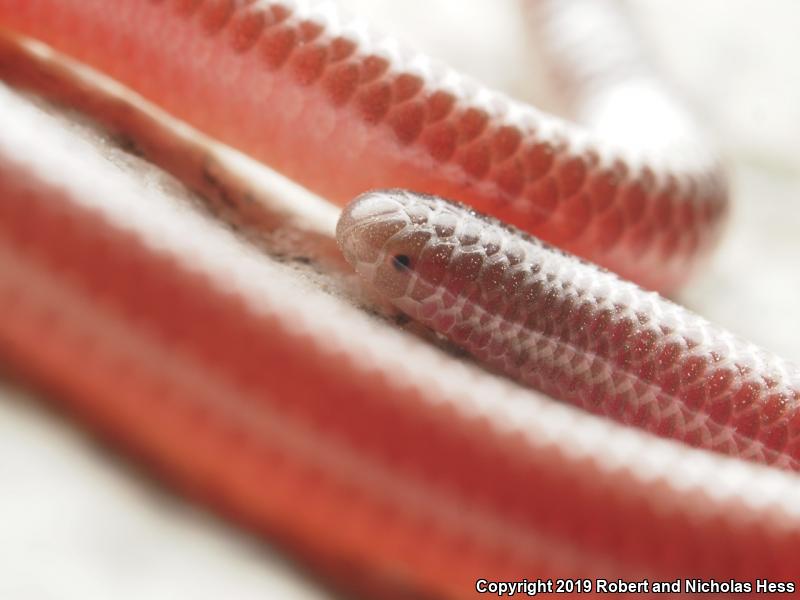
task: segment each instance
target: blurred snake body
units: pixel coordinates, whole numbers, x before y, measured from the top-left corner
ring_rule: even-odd
[[[400,188],[451,198],[518,227],[519,231],[431,196],[399,191],[370,193],[348,206],[339,222],[339,242],[348,260],[400,309],[449,338],[491,367],[546,392],[629,424],[688,443],[684,446],[563,406],[459,361],[368,317],[354,306],[296,281],[208,219],[159,201],[147,185],[120,174],[92,150],[4,91],[0,99],[11,115],[0,137],[0,354],[115,441],[137,453],[174,483],[281,542],[337,584],[368,597],[473,597],[477,580],[508,581],[553,577],[736,580],[791,582],[800,545],[800,484],[792,472],[800,458],[800,379],[795,369],[657,296],[556,248],[584,257],[654,290],[673,291],[693,273],[714,245],[727,211],[726,179],[687,114],[638,58],[613,6],[604,2],[535,2],[534,26],[579,126],[510,100],[340,16],[330,3],[235,0],[0,0],[0,27],[37,39],[113,78],[191,126],[256,158],[337,204],[373,188]],[[162,166],[194,188],[220,188],[206,170],[198,177],[180,156],[178,135],[160,140]],[[243,222],[258,228],[266,217],[252,201],[219,193]],[[58,79],[38,78],[38,87],[72,99]],[[12,82],[24,68],[1,65]]]

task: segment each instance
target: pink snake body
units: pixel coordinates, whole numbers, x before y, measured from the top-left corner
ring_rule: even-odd
[[[106,73],[196,128],[257,158],[332,201],[343,203],[366,190],[381,187],[403,187],[462,201],[652,288],[670,290],[686,279],[716,241],[727,204],[725,183],[714,160],[704,156],[675,159],[663,151],[644,157],[625,147],[603,151],[589,132],[486,89],[444,67],[332,15],[330,3],[312,3],[293,12],[286,4],[227,0],[177,2],[124,0],[109,12],[105,2],[20,2],[4,1],[3,22],[12,29],[38,37],[62,51]],[[599,96],[621,76],[613,66],[590,75],[591,90],[577,90],[572,96]],[[656,124],[680,111],[659,107],[645,118]],[[634,82],[643,76],[633,68]]]
[[[150,200],[146,187],[125,179],[132,192],[117,195],[120,176],[89,147],[49,132],[46,119],[3,99],[48,141],[41,150],[9,126],[0,139],[0,355],[51,391],[114,441],[136,452],[172,481],[284,544],[339,583],[369,597],[472,597],[476,578],[504,581],[553,577],[770,579],[792,581],[800,548],[800,484],[792,474],[684,447],[563,407],[428,348],[336,298],[305,288],[207,220]],[[499,96],[343,23],[327,9],[243,0],[65,0],[0,0],[0,26],[39,40],[110,75],[182,120],[277,169],[339,204],[368,188],[398,186],[458,199],[653,288],[669,291],[685,280],[714,243],[727,208],[726,185],[713,158],[626,157],[627,150],[609,150],[583,130]],[[665,414],[636,413],[605,388],[597,393],[606,413],[710,449],[795,469],[798,456],[797,376],[789,368],[687,315],[631,285],[592,269],[590,286],[575,285],[577,264],[566,260],[551,280],[543,268],[539,304],[525,309],[552,338],[602,357],[611,382],[623,371],[668,392],[647,402]],[[536,386],[592,404],[592,392],[578,362],[567,361]],[[620,81],[616,67],[589,73],[592,85],[574,84],[601,97]],[[448,287],[486,278],[435,260],[427,266],[455,273]],[[516,290],[482,305],[488,311],[515,307]],[[707,420],[695,423],[675,408],[677,399]],[[95,166],[91,180],[79,177],[80,159]],[[416,260],[418,248],[404,240],[401,253]],[[573,289],[596,301],[583,311]],[[647,397],[635,384],[623,396]],[[518,367],[530,357],[511,356]]]
[[[675,304],[497,222],[493,222],[440,199],[398,191],[368,193],[346,207],[336,233],[345,254],[357,271],[414,320],[422,322],[506,375],[558,398],[620,421],[695,446],[796,470],[800,464],[800,370],[720,329]]]

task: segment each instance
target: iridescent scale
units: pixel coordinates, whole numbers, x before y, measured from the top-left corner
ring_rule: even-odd
[[[475,358],[514,379],[561,399],[633,426],[725,454],[794,469],[800,465],[800,371],[662,297],[489,218],[442,199],[399,191],[367,193],[346,209],[339,228],[339,239],[350,262],[399,308],[472,354]]]

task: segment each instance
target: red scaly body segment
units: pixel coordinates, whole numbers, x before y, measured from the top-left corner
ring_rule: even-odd
[[[400,309],[462,347],[484,363],[525,384],[604,416],[706,449],[795,470],[800,469],[800,370],[716,327],[679,306],[533,238],[441,199],[398,190],[368,193],[345,208],[336,232],[345,255],[358,272]]]
[[[702,577],[789,580],[794,576],[800,535],[800,487],[794,477],[659,441],[553,403],[439,356],[424,344],[381,326],[353,307],[296,284],[229,233],[120,174],[116,163],[100,159],[71,133],[51,132],[53,124],[0,97],[3,114],[15,116],[0,131],[0,316],[0,347],[4,359],[52,390],[97,429],[153,465],[172,482],[311,556],[312,564],[333,558],[383,583],[370,598],[401,589],[427,597],[472,598],[477,577],[513,582],[531,571],[541,577]],[[35,154],[31,129],[43,144]]]
[[[632,151],[609,149],[580,129],[490,90],[337,16],[330,3],[301,3],[294,9],[286,3],[243,0],[159,1],[125,0],[0,0],[0,24],[40,39],[123,82],[179,118],[261,160],[331,200],[342,203],[370,188],[401,187],[460,200],[649,287],[670,291],[687,278],[715,242],[727,205],[726,186],[713,160],[671,166],[659,152],[641,158]],[[665,118],[657,111],[650,120],[655,123]]]
[[[161,468],[168,477],[323,561],[334,555],[376,577],[380,595],[404,589],[432,597],[472,597],[476,576],[513,580],[526,576],[701,577],[792,580],[800,540],[800,489],[792,476],[666,443],[571,410],[441,356],[421,343],[380,327],[347,304],[288,282],[245,249],[183,211],[171,212],[134,194],[106,168],[88,166],[90,185],[74,185],[70,178],[83,169],[72,149],[53,144],[41,122],[14,138],[15,108],[0,131],[0,211],[0,348],[6,360],[52,388],[97,427]],[[200,1],[0,0],[0,24],[37,37],[114,76],[177,116],[278,168],[338,202],[375,185],[403,185],[464,200],[651,285],[668,289],[683,279],[713,241],[726,205],[724,186],[713,162],[679,169],[625,160],[595,148],[573,127],[500,97],[416,57],[404,59],[365,33],[348,33],[330,15],[270,2]],[[736,427],[749,428],[764,452],[794,453],[790,398],[764,378],[743,399],[763,406],[757,416],[722,397]],[[667,347],[665,374],[682,392],[694,392],[693,380],[709,384],[694,400],[720,400],[714,386],[735,388],[751,374],[713,375],[734,363],[698,365],[681,341],[674,357]],[[570,297],[556,293],[542,299],[542,325],[571,343],[584,344],[580,325],[555,317],[551,300],[567,316]],[[612,372],[633,363],[620,339],[629,334],[625,308],[607,340]],[[188,178],[203,174],[191,157]]]

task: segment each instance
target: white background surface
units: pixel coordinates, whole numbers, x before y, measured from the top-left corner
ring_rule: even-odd
[[[92,443],[79,431],[20,392],[0,387],[0,599],[173,599],[323,598],[328,597],[267,547],[149,483],[131,467]],[[800,4],[792,0],[640,0],[629,3],[635,20],[667,74],[683,87],[715,130],[731,162],[736,204],[727,237],[706,272],[680,298],[708,317],[792,360],[800,361],[800,311],[796,310],[800,281],[797,265],[800,254],[800,72],[796,65],[800,51]],[[515,0],[346,0],[352,11],[365,14],[377,25],[489,83],[531,101],[533,91],[526,78],[523,33]]]

